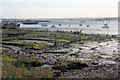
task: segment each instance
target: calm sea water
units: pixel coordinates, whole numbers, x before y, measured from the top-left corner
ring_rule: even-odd
[[[83,23],[82,26],[78,26],[81,24],[78,22],[71,22],[67,23],[65,22],[61,22],[62,25],[60,27],[58,23],[61,23],[59,22],[47,23],[45,24],[49,25],[44,28],[51,28],[52,25],[55,25],[57,29],[58,27],[60,30],[60,28],[65,31],[78,31],[83,30],[81,31],[85,33],[100,34],[108,34],[117,35],[118,33],[118,22],[116,21],[117,22],[112,22],[108,23],[109,27],[109,29],[102,28],[103,25],[104,27],[104,23],[98,22],[99,23],[91,22]],[[27,28],[25,27],[30,28],[39,28],[44,27],[40,25],[43,23],[38,23],[40,24],[32,25],[27,25],[21,24],[20,27],[23,28]],[[89,27],[86,26],[89,25]]]

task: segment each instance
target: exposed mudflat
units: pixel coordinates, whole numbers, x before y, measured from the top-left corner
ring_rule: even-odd
[[[79,54],[78,56],[67,57],[68,60],[75,60],[73,59],[78,60],[84,62],[96,62],[99,64],[97,65],[92,66],[90,64],[89,67],[82,69],[73,70],[69,70],[69,71],[64,73],[59,77],[62,78],[66,78],[64,77],[69,78],[100,78],[98,77],[105,78],[114,78],[118,77],[119,67],[119,62],[120,60],[118,52],[118,42],[114,40],[113,41],[105,42],[97,43],[99,42],[89,42],[85,44],[81,45],[77,44],[71,45],[75,47],[71,48],[70,52],[71,54],[71,51],[76,52],[80,53]],[[91,50],[92,47],[96,47],[96,49],[95,50]],[[79,50],[79,48],[82,48],[82,50]]]
[[[57,61],[71,60],[75,60],[88,63],[92,63],[94,62],[99,64],[95,65],[90,65],[87,67],[83,69],[79,69],[69,70],[67,72],[63,72],[61,76],[59,77],[62,78],[100,78],[98,77],[105,78],[114,78],[118,77],[119,65],[120,57],[119,59],[118,48],[118,42],[115,40],[111,40],[113,41],[105,42],[88,42],[84,44],[71,44],[70,47],[66,48],[60,48],[54,51],[68,51],[68,53],[63,55],[61,54],[41,54],[39,57],[39,59],[48,64],[52,64],[51,65],[48,65],[46,66],[50,68],[53,63],[54,64]],[[77,55],[70,55],[74,53],[77,53]],[[94,49],[92,51],[92,48],[96,48]]]

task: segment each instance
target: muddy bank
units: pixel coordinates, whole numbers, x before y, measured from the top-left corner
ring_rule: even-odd
[[[32,60],[38,60],[42,63],[36,67],[33,66],[33,68],[37,70],[46,69],[51,71],[54,73],[55,70],[55,74],[54,77],[65,78],[89,78],[98,77],[100,78],[117,77],[117,73],[119,64],[118,64],[120,61],[118,51],[118,42],[115,35],[111,36],[102,35],[98,34],[87,34],[79,32],[75,32],[55,31],[42,31],[36,30],[38,31],[30,30],[4,30],[3,37],[4,37],[2,42],[3,46],[4,55],[7,56],[12,55],[16,56],[16,60],[19,58],[25,58],[23,57],[29,58]],[[15,34],[14,36],[10,36],[9,34]],[[19,34],[21,33],[25,34],[23,35]],[[36,64],[38,63],[36,62],[35,62]],[[26,62],[25,65],[27,65]],[[12,63],[12,58],[11,61]]]
[[[115,40],[111,40],[113,41],[105,42],[100,42],[102,43],[96,42],[88,42],[84,44],[80,45],[82,44],[70,44],[72,45],[68,48],[61,48],[60,50],[60,48],[54,51],[62,51],[60,52],[64,51],[68,52],[68,53],[64,55],[58,54],[49,54],[45,55],[41,54],[43,57],[44,55],[44,59],[42,58],[41,60],[49,60],[44,62],[52,65],[53,64],[55,63],[53,62],[60,61],[64,61],[68,60],[77,61],[88,63],[92,63],[94,64],[89,64],[89,66],[83,69],[77,69],[69,70],[65,72],[63,72],[59,78],[117,78],[118,76],[119,68],[119,64],[120,60],[117,47],[118,47],[118,42]]]

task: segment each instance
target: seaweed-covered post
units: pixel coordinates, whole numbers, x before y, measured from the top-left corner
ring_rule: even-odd
[[[109,37],[109,31],[108,33],[109,26],[107,29],[107,37]]]
[[[74,31],[74,36],[75,38],[76,31]]]
[[[79,33],[81,34],[82,32],[82,28]]]

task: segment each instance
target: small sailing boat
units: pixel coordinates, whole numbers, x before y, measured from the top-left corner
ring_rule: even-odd
[[[82,26],[82,24],[78,25],[81,26]]]
[[[61,24],[58,25],[61,26]]]
[[[71,25],[67,26],[70,27],[71,27]]]
[[[89,25],[86,26],[89,27]]]
[[[101,28],[109,28],[108,24],[103,24],[105,25]]]
[[[51,28],[55,28],[57,26],[53,25],[52,24]]]

